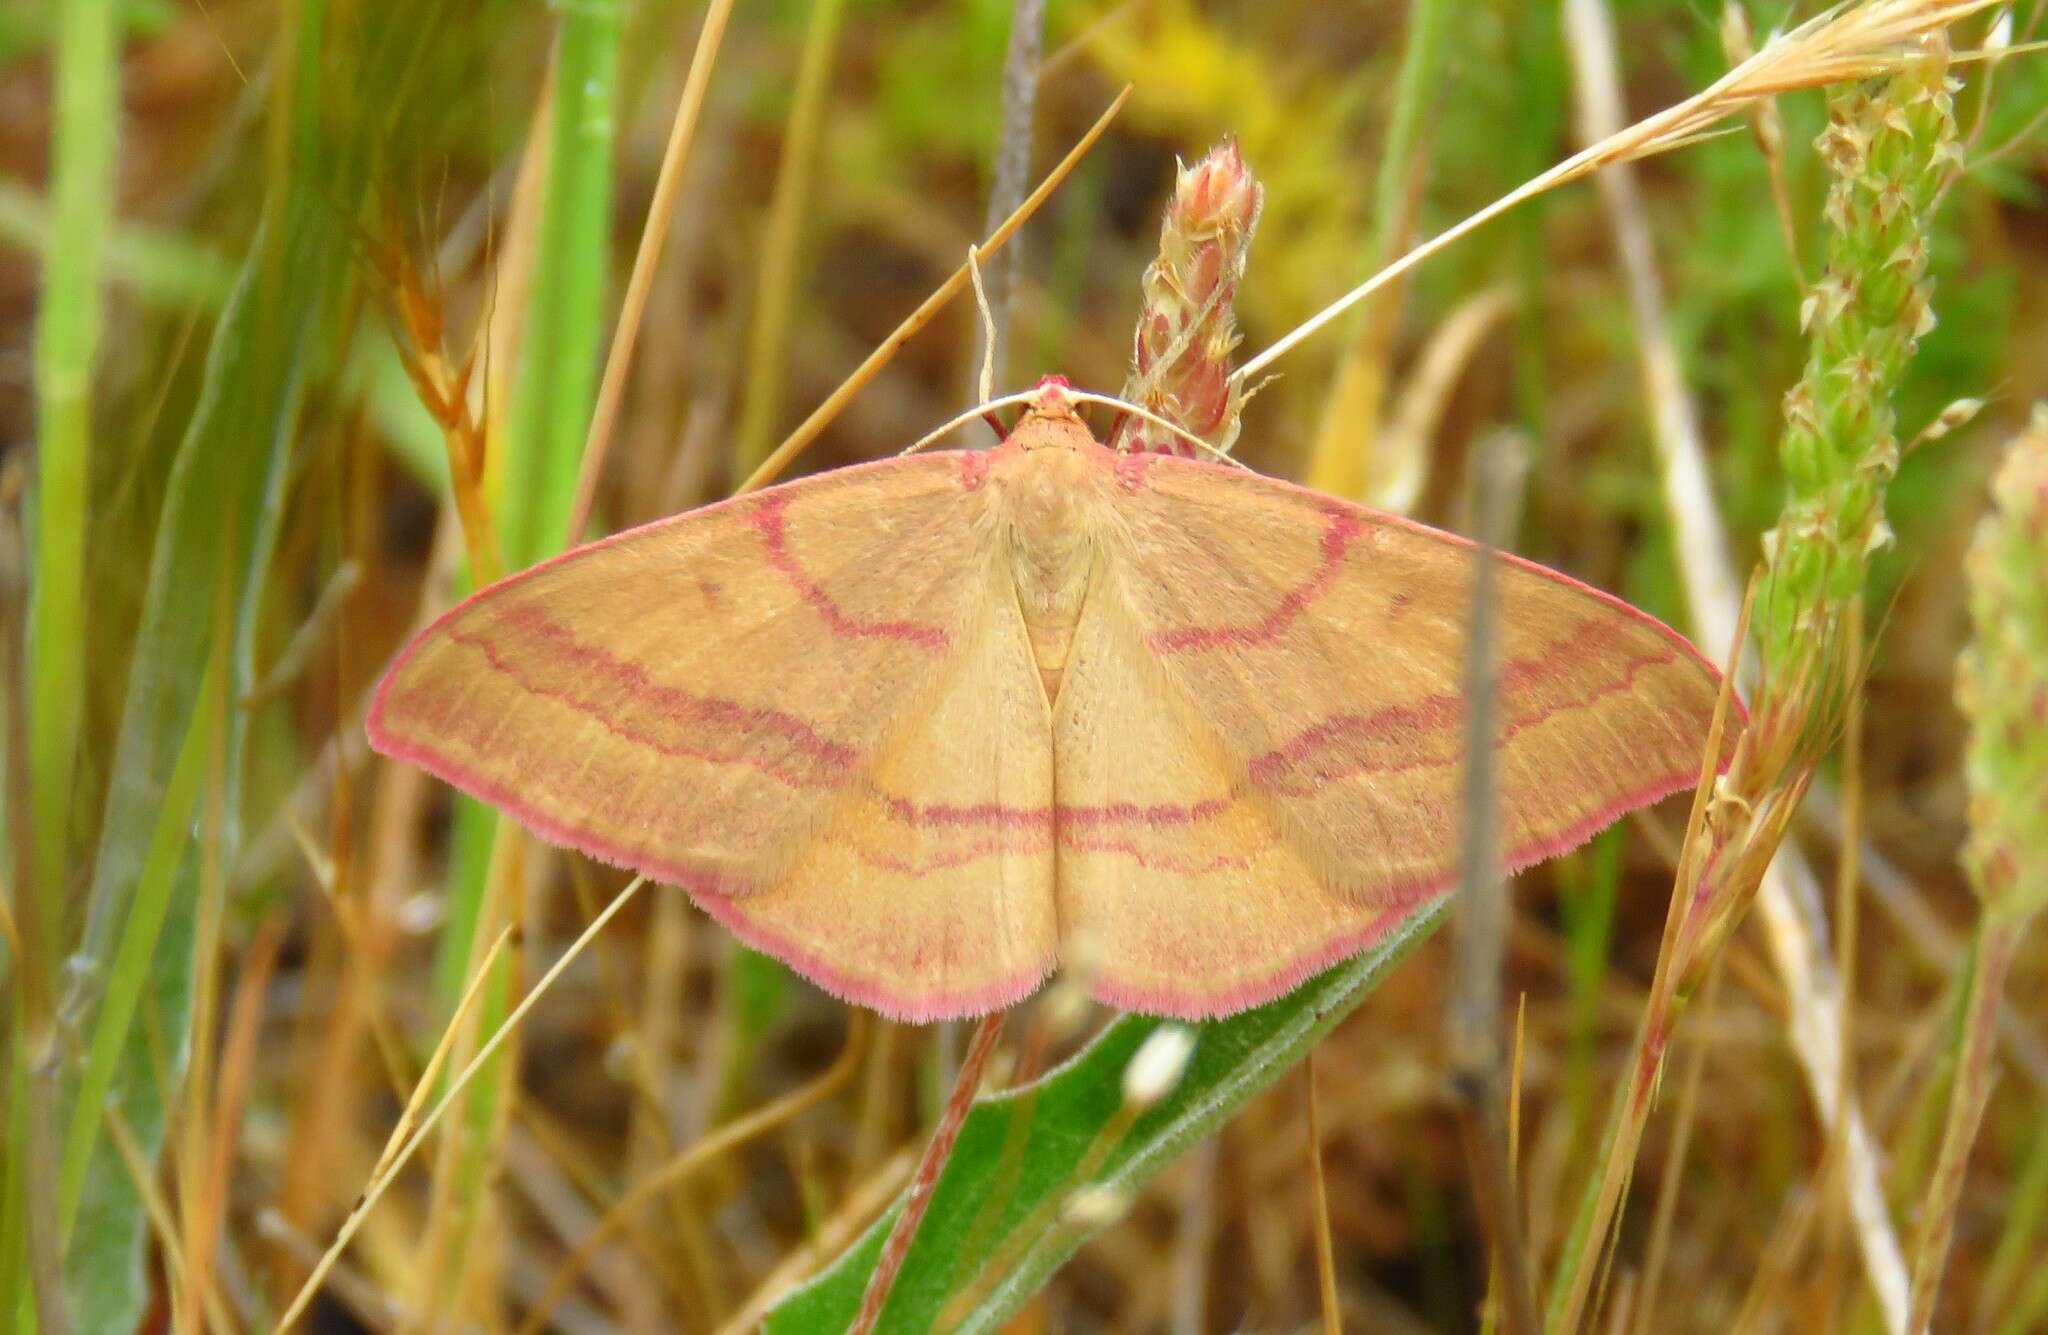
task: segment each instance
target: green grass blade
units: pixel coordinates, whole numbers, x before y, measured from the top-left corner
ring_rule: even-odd
[[[604,323],[623,8],[618,0],[588,0],[563,9],[555,56],[546,181],[521,349],[505,436],[506,454],[492,511],[508,567],[524,567],[560,549],[567,527],[594,398]],[[514,905],[488,905],[500,815],[481,804],[467,800],[458,803],[447,898],[447,917],[436,964],[435,993],[440,1014],[449,1015],[481,953]],[[456,1217],[445,1244],[450,1276],[462,1268],[471,1230],[496,1155],[499,1103],[505,1091],[501,1054],[478,1075],[460,1116],[467,1133],[452,1181]],[[508,962],[491,981],[478,1012],[479,1032],[490,1032],[505,1016],[513,989]]]
[[[498,507],[498,530],[510,568],[526,566],[558,549],[569,517],[581,451],[589,424],[604,328],[619,50],[623,14],[618,0],[586,0],[564,8],[557,51],[547,188],[541,214],[530,301],[508,427],[508,452]]]
[[[567,9],[561,21],[555,65],[547,177],[519,363],[505,432],[506,452],[493,515],[509,568],[524,567],[559,549],[567,523],[593,400],[603,325],[621,10],[617,0],[599,0]],[[445,1016],[459,996],[478,942],[481,902],[496,816],[489,807],[467,800],[458,804],[447,913],[434,982],[438,1010]]]
[[[1114,1021],[1076,1057],[1031,1085],[1031,1098],[1016,1090],[983,1101],[970,1113],[884,1311],[883,1330],[926,1330],[955,1296],[973,1289],[958,1330],[993,1331],[1043,1284],[1094,1230],[1061,1220],[1058,1206],[1076,1187],[1093,1184],[1130,1196],[1194,1141],[1218,1128],[1241,1104],[1285,1075],[1306,1050],[1360,1002],[1382,976],[1441,921],[1441,903],[1413,913],[1372,948],[1317,976],[1277,1001],[1230,1018],[1197,1026],[1197,1046],[1187,1073],[1173,1092],[1108,1145],[1087,1185],[1074,1178],[1094,1142],[1119,1118],[1123,1072],[1140,1043],[1162,1022],[1129,1014]],[[897,1209],[892,1207],[831,1266],[778,1304],[764,1324],[775,1335],[844,1330],[851,1321]],[[1029,1117],[1021,1164],[1003,1162],[1012,1120]],[[1015,1258],[1003,1275],[979,1275],[977,1266],[993,1257]],[[1008,1198],[987,1204],[1006,1186]]]
[[[227,669],[211,688],[220,700],[240,701],[254,681],[256,637],[309,385],[335,364],[337,303],[349,268],[348,201],[361,182],[361,162],[328,141],[321,104],[348,91],[321,80],[332,39],[323,4],[311,0],[296,10],[284,59],[294,63],[294,78],[280,82],[275,123],[293,131],[273,164],[264,217],[209,344],[199,395],[166,480],[102,818],[76,985],[68,1007],[89,1034],[114,1023],[107,1001],[135,990],[146,1023],[128,1023],[105,1098],[73,1103],[72,1117],[97,1123],[104,1105],[117,1107],[146,1159],[158,1154],[171,1103],[179,1096],[190,1039],[198,856],[183,840],[160,928],[137,937],[138,895],[194,718],[205,709],[207,663]],[[73,1188],[77,1205],[66,1260],[67,1290],[81,1329],[132,1329],[151,1297],[141,1262],[147,1229],[131,1172],[102,1136]],[[216,719],[223,763],[216,767],[222,862],[231,863],[239,837],[249,710],[234,705]],[[124,940],[153,938],[154,948],[119,949]],[[230,624],[221,626],[223,592]]]
[[[330,227],[331,215],[310,202],[288,217],[281,252],[260,243],[253,251],[210,347],[203,391],[173,467],[159,527],[123,714],[89,902],[80,990],[73,1007],[97,1033],[117,990],[146,987],[153,1034],[129,1025],[109,1092],[146,1154],[155,1154],[186,1055],[193,963],[191,953],[198,866],[189,839],[181,844],[167,911],[152,951],[116,951],[141,916],[139,896],[165,807],[174,805],[178,756],[203,705],[204,667],[214,653],[230,654],[228,699],[239,700],[253,680],[254,636],[309,373],[326,356],[328,310],[345,255]],[[66,1268],[75,1311],[85,1329],[129,1329],[149,1298],[140,1263],[146,1222],[127,1167],[102,1139],[85,1166]],[[230,857],[237,837],[248,710],[227,709],[222,801],[224,853]],[[216,644],[214,602],[224,581],[237,593],[231,644]],[[157,1053],[169,1054],[171,1090],[158,1085]],[[77,1114],[98,1121],[99,1099]]]
[[[178,752],[109,970],[107,988],[100,1000],[83,1072],[74,1099],[59,1178],[60,1230],[67,1237],[73,1226],[88,1161],[97,1143],[104,1117],[103,1106],[113,1086],[118,1062],[127,1044],[171,902],[197,801],[208,735],[215,724],[210,698],[203,698]]]
[[[86,503],[91,470],[93,365],[100,338],[104,244],[113,207],[113,175],[117,141],[119,68],[115,46],[115,7],[111,0],[76,0],[59,8],[51,153],[52,233],[45,260],[36,334],[35,382],[38,400],[37,474],[28,646],[29,733],[27,755],[33,804],[37,896],[54,909],[66,902],[68,830],[85,675]],[[62,915],[38,914],[53,932]],[[30,948],[48,950],[52,942],[39,941]]]

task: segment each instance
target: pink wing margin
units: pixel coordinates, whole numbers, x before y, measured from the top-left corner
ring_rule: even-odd
[[[1265,1001],[1378,939],[1404,916],[1447,892],[1457,879],[1464,748],[1463,668],[1473,545],[1460,537],[1224,465],[1157,454],[1105,456],[1105,473],[1126,545],[1118,554],[1114,593],[1093,630],[1103,654],[1147,663],[1153,675],[1140,692],[1082,679],[1074,689],[1103,697],[1074,720],[1110,711],[1123,720],[1157,719],[1144,746],[1105,747],[1086,765],[1080,724],[1054,725],[1063,804],[1078,792],[1118,792],[1149,816],[1123,827],[1117,844],[1062,862],[1063,911],[1114,941],[1096,995],[1129,1008],[1189,1016],[1223,1014]],[[1719,675],[1682,635],[1625,602],[1527,560],[1501,555],[1498,753],[1504,860],[1513,871],[1576,847],[1625,812],[1696,784],[1719,686]],[[1737,701],[1727,727],[1729,745],[1744,721]]]
[[[1043,720],[1014,709],[1000,719],[1008,744],[976,732],[999,723],[961,710],[961,691],[1037,692],[1021,630],[990,610],[988,524],[977,522],[989,460],[984,453],[914,455],[835,471],[654,523],[588,545],[494,584],[438,619],[404,648],[379,687],[367,723],[372,744],[500,807],[545,838],[680,886],[737,934],[837,994],[904,1018],[975,1012],[1029,993],[1054,960],[1049,847],[973,841],[974,831],[908,818],[933,803],[1049,803],[1050,758]]]

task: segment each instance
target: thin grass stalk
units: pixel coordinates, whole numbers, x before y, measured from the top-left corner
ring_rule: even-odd
[[[1212,1275],[1217,1216],[1216,1203],[1221,1137],[1211,1134],[1190,1148],[1182,1160],[1182,1179],[1175,1201],[1175,1227],[1170,1264],[1171,1299],[1168,1327],[1175,1335],[1199,1335],[1208,1328],[1208,1293]]]
[[[39,875],[34,804],[28,758],[22,603],[27,584],[21,531],[15,513],[0,510],[0,703],[0,784],[4,784],[5,825],[11,865],[0,864],[0,904],[8,908],[6,946],[14,1000],[8,1056],[10,1102],[5,1240],[7,1251],[0,1259],[8,1285],[1,1292],[28,1293],[37,1329],[67,1335],[73,1326],[64,1290],[55,1156],[59,1043],[51,953],[41,948],[25,949],[25,943],[46,941],[57,934],[41,920],[56,906],[46,905],[35,884]],[[26,1269],[25,1285],[16,1277]]]
[[[498,1159],[512,1099],[517,1096],[516,1062],[509,1061],[485,1067],[467,1090],[467,1097],[437,1148],[424,1233],[419,1245],[417,1310],[436,1316],[445,1315],[443,1305],[458,1301],[467,1286],[471,1242],[488,1203],[485,1186]],[[493,931],[509,944],[494,963],[484,949],[466,971],[478,1002],[470,1012],[450,1018],[452,1062],[468,1062],[488,1034],[501,1033],[517,979],[523,972],[522,938],[516,931],[519,894],[525,883],[525,859],[530,842],[522,828],[492,812],[492,842],[476,919],[479,930]]]
[[[1787,1200],[1778,1212],[1777,1219],[1759,1251],[1760,1258],[1730,1329],[1733,1335],[1748,1335],[1752,1332],[1772,1328],[1767,1319],[1787,1307],[1781,1294],[1802,1264],[1808,1244],[1816,1230],[1823,1200],[1817,1193],[1808,1192]]]
[[[213,1311],[219,1286],[215,1257],[233,1207],[231,1194],[239,1133],[257,1058],[257,1045],[267,994],[283,942],[284,918],[274,909],[263,921],[237,962],[237,977],[219,1058],[209,1126],[194,1143],[188,1166],[181,1176],[181,1203],[190,1203],[184,1265],[166,1270],[182,1277],[187,1311]],[[196,1062],[187,1084],[197,1084]],[[217,881],[225,878],[216,865]]]
[[[826,106],[845,0],[817,0],[810,10],[756,268],[753,310],[733,459],[742,471],[751,472],[766,454],[782,399],[787,331],[795,298],[798,257],[818,155],[818,141]]]
[[[1786,166],[1783,118],[1775,98],[1764,97],[1753,104],[1748,117],[1752,134],[1765,161],[1773,207],[1788,262],[1801,295],[1807,287],[1798,223]],[[1722,48],[1732,65],[1739,65],[1756,55],[1756,49],[1744,0],[1725,0],[1721,25]]]
[[[1652,1335],[1658,1309],[1658,1297],[1670,1250],[1684,1178],[1684,1172],[1699,1103],[1699,1094],[1710,1043],[1703,1031],[1712,1020],[1717,1009],[1723,971],[1722,961],[1715,961],[1703,989],[1700,1019],[1682,1078],[1675,1119],[1660,1176],[1658,1196],[1653,1211],[1652,1226],[1636,1300],[1633,1330],[1639,1335]]]
[[[1508,1195],[1518,1203],[1515,1225],[1525,1240],[1531,1239],[1526,1198],[1522,1191],[1522,1117],[1526,1048],[1527,992],[1518,995],[1514,1037],[1508,1069],[1506,1124],[1506,1162],[1508,1173]],[[1492,1335],[1498,1330],[1504,1305],[1503,1298],[1504,1271],[1497,1253],[1489,1262],[1485,1299],[1482,1305],[1482,1335]],[[1535,1249],[1532,1240],[1528,1244],[1532,1253]]]
[[[1986,917],[1980,924],[1970,984],[1957,1033],[1956,1071],[1951,1088],[1941,1144],[1921,1209],[1921,1226],[1916,1240],[1908,1330],[1918,1335],[1930,1328],[1966,1179],[1968,1159],[1991,1089],[1996,1016],[2024,922]]]
[[[208,1198],[209,1139],[216,1130],[213,1109],[219,1029],[218,1020],[222,941],[226,905],[222,846],[225,835],[229,731],[222,721],[207,736],[206,772],[200,806],[197,897],[193,954],[194,993],[191,1010],[190,1047],[177,1122],[181,1134],[177,1163],[181,1224],[186,1247],[187,1272],[170,1280],[181,1288],[188,1311],[197,1306],[223,1217],[214,1210],[225,1203]],[[232,597],[226,579],[218,587],[215,612],[216,635],[223,644],[232,639]],[[211,710],[216,720],[224,720],[231,702],[217,697]],[[216,679],[215,690],[225,693],[228,684],[225,675]]]
[[[509,566],[521,568],[555,551],[567,527],[594,395],[609,267],[609,233],[622,9],[619,0],[593,0],[562,11],[552,60],[547,154],[517,376],[513,379],[502,456],[489,511]],[[436,979],[445,1002],[477,966],[489,942],[517,912],[527,851],[524,833],[479,803],[462,802],[449,881],[449,906]],[[478,1211],[489,1203],[483,1188],[513,1089],[510,1065],[484,1073],[437,1160],[425,1253],[439,1262],[423,1267],[429,1318],[462,1286]],[[518,963],[515,951],[500,964],[474,1021],[476,1034],[497,1032],[511,1002]]]
[[[1544,1325],[1549,1332],[1575,1332],[1584,1315],[1596,1276],[1601,1274],[1620,1206],[1633,1173],[1635,1155],[1645,1126],[1679,999],[1673,979],[1682,924],[1689,896],[1676,891],[1671,900],[1650,988],[1638,1027],[1628,1071],[1614,1093],[1596,1161],[1600,1166],[1581,1197],[1557,1265]],[[1705,858],[1705,827],[1715,770],[1730,720],[1733,673],[1722,678],[1675,881],[1681,889],[1696,882]],[[1738,647],[1746,633],[1755,588],[1744,602],[1733,639]]]
[[[692,920],[697,912],[685,896],[660,895],[651,907],[640,967],[641,986],[637,1018],[620,1032],[631,1032],[632,1064],[640,1095],[634,1101],[625,1154],[631,1180],[637,1182],[651,1176],[675,1154],[680,1135],[670,1122],[663,1092],[671,1088],[680,1039],[691,1018],[686,1006]],[[665,1192],[659,1224],[681,1238],[692,1228],[704,1232],[703,1214],[686,1188]],[[698,1239],[687,1244],[690,1253],[709,1254],[708,1240]]]
[[[723,1125],[692,1143],[654,1172],[638,1180],[560,1262],[519,1326],[519,1335],[539,1335],[583,1269],[611,1236],[630,1227],[640,1209],[658,1196],[682,1185],[720,1156],[769,1131],[784,1126],[804,1110],[828,1098],[851,1080],[866,1049],[871,1018],[866,1011],[851,1007],[848,1013],[848,1033],[839,1055],[828,1069],[802,1086]]]
[[[32,891],[53,911],[65,902],[71,789],[85,685],[87,501],[91,470],[93,369],[100,336],[104,253],[114,207],[114,173],[119,121],[119,66],[115,42],[117,6],[110,0],[80,0],[57,9],[50,177],[52,232],[45,259],[35,336],[35,382],[38,412],[29,630],[26,648],[27,686],[31,696],[27,737],[38,871]],[[62,914],[49,910],[38,917],[44,931],[56,932]],[[55,935],[33,944],[34,949],[56,949]]]
[[[58,1119],[54,981],[48,964],[63,957],[73,790],[86,691],[88,499],[93,459],[92,387],[102,321],[102,287],[115,198],[115,173],[120,117],[116,6],[112,0],[85,0],[56,9],[49,173],[50,220],[34,334],[36,411],[35,480],[31,511],[25,643],[7,665],[9,698],[29,700],[26,718],[8,729],[9,765],[16,751],[26,754],[26,784],[7,801],[28,823],[12,836],[17,850],[28,850],[14,872],[17,930],[24,934],[14,955],[22,1005],[13,1020],[13,1127],[8,1143],[10,1190],[0,1267],[11,1291],[57,1329],[68,1329],[70,1317],[58,1276],[61,1252],[54,1215],[51,1145]],[[19,1214],[28,1192],[40,1198],[37,1210]],[[13,1286],[24,1265],[31,1284]],[[18,573],[22,552],[11,553]]]
[[[191,720],[163,794],[163,804],[136,883],[123,930],[107,966],[108,986],[102,994],[73,1102],[74,1109],[60,1163],[58,1204],[61,1233],[68,1241],[103,1118],[98,1113],[111,1094],[121,1056],[131,1039],[130,1028],[141,1005],[148,967],[170,908],[191,815],[198,803],[205,774],[206,743],[216,724],[214,691],[202,694],[199,711]],[[206,672],[209,680],[223,668],[225,653],[216,647]]]
[[[110,1109],[106,1120],[109,1140],[115,1146],[128,1169],[155,1236],[156,1243],[163,1251],[166,1272],[174,1275],[186,1273],[183,1247],[172,1208],[158,1184],[156,1167],[145,1160],[132,1132],[116,1109]],[[216,1330],[229,1331],[234,1329],[218,1284],[210,1284],[203,1293],[201,1311]],[[172,1330],[191,1329],[191,1319],[180,1287],[171,1286]]]
[[[1506,1329],[1514,1335],[1534,1335],[1539,1329],[1513,1172],[1506,1147],[1502,1053],[1498,1033],[1503,968],[1511,913],[1499,864],[1495,764],[1497,648],[1496,553],[1509,533],[1526,461],[1512,437],[1495,436],[1488,439],[1476,461],[1476,529],[1464,685],[1466,725],[1462,849],[1452,983],[1445,1011],[1445,1041],[1472,1189],[1499,1276]]]
[[[960,1130],[977,1094],[989,1059],[999,1039],[1006,1012],[999,1009],[982,1018],[970,1042],[936,1128],[922,1156],[903,1207],[886,1238],[876,1266],[867,1283],[849,1335],[873,1335],[897,1279]]]
[[[533,1008],[561,976],[646,883],[645,878],[636,876],[618,893],[546,971],[452,1079],[449,1086],[395,1153],[389,1155],[381,1171],[375,1174],[273,1329],[276,1335],[284,1335],[304,1313],[374,1207],[482,1069],[486,1068]]]
[[[548,168],[535,245],[534,268],[507,425],[505,465],[494,507],[511,566],[521,568],[553,552],[567,528],[581,452],[591,418],[599,349],[603,342],[604,292],[609,275],[612,157],[617,122],[619,45],[623,28],[621,0],[586,0],[561,12],[552,85],[554,117],[549,129]]]
[[[1613,164],[1652,156],[1696,143],[1727,118],[1745,112],[1757,99],[1795,90],[1881,76],[1909,62],[1916,42],[2002,0],[1869,0],[1864,4],[1838,6],[1767,43],[1755,56],[1698,93],[1585,148],[1403,254],[1240,366],[1233,378],[1250,381],[1288,351],[1403,274],[1460,239],[1533,198]]]
[[[1302,1076],[1306,1117],[1306,1159],[1311,1180],[1312,1224],[1317,1270],[1321,1325],[1325,1335],[1342,1335],[1341,1307],[1336,1280],[1333,1238],[1330,1225],[1328,1195],[1322,1156],[1322,1135],[1315,1067],[1315,1050],[1312,1045],[1302,1060]]]
[[[1837,1107],[1845,1108],[1855,1103],[1855,1015],[1857,956],[1860,928],[1860,855],[1862,843],[1863,697],[1860,687],[1863,670],[1863,599],[1855,598],[1846,626],[1849,643],[1843,662],[1846,703],[1841,764],[1843,774],[1842,807],[1845,834],[1838,851],[1834,902],[1835,970],[1839,991],[1838,1024]],[[1831,1274],[1841,1259],[1842,1230],[1853,1220],[1853,1180],[1847,1164],[1848,1118],[1837,1118],[1831,1135],[1822,1187],[1827,1197],[1822,1254]]]
[[[1011,18],[1002,67],[999,128],[984,215],[983,233],[992,232],[1023,201],[1030,179],[1036,104],[1046,20],[1046,0],[1011,0]],[[991,318],[981,334],[973,365],[990,364],[997,384],[1007,384],[1007,359],[1012,291],[1022,242],[995,254],[983,272]]]

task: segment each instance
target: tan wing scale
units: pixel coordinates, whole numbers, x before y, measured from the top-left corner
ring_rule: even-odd
[[[985,457],[933,454],[834,472],[630,531],[504,580],[460,606],[416,638],[385,678],[369,720],[372,743],[500,806],[546,837],[688,888],[707,909],[829,988],[895,1014],[913,1016],[987,1009],[1029,991],[1055,959],[1049,819],[1051,763],[1045,705],[1014,603],[998,597],[993,526],[979,488]],[[1010,810],[1037,812],[995,832],[949,814]]]
[[[1070,929],[1102,938],[1101,995],[1183,1015],[1219,1014],[1273,996],[1309,971],[1364,945],[1403,911],[1443,891],[1456,873],[1464,737],[1461,681],[1472,556],[1461,539],[1265,478],[1197,461],[1151,456],[1117,461],[1106,473],[1105,571],[1076,637],[1095,647],[1063,685],[1054,731],[1061,830],[1060,898]],[[1716,676],[1681,637],[1643,614],[1553,572],[1503,556],[1498,750],[1504,855],[1513,868],[1556,854],[1588,837],[1627,809],[1693,784],[1715,700]],[[1068,809],[1084,810],[1106,791],[1175,812],[1176,827],[1132,815],[1117,826],[1126,848],[1077,849]],[[1097,740],[1105,719],[1148,736],[1125,751]],[[1207,850],[1169,874],[1163,871],[1174,848]]]

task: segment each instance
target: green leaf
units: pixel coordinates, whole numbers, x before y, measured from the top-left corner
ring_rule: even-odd
[[[1092,1184],[1131,1196],[1184,1149],[1215,1129],[1252,1096],[1277,1081],[1310,1047],[1361,1001],[1385,972],[1433,929],[1444,911],[1442,900],[1404,918],[1371,948],[1317,976],[1278,1000],[1239,1015],[1195,1026],[1198,1041],[1187,1073],[1171,1094],[1119,1132],[1123,1071],[1138,1047],[1162,1020],[1129,1014],[1116,1020],[1075,1057],[1028,1086],[983,1100],[970,1112],[883,1313],[881,1329],[893,1332],[931,1329],[948,1303],[959,1331],[993,1330],[1042,1286],[1094,1229],[1062,1221],[1060,1206],[1076,1187]],[[828,1268],[785,1298],[767,1317],[765,1329],[778,1335],[845,1330],[852,1320],[900,1201]],[[1084,1184],[1076,1173],[1090,1158],[1098,1166]]]

